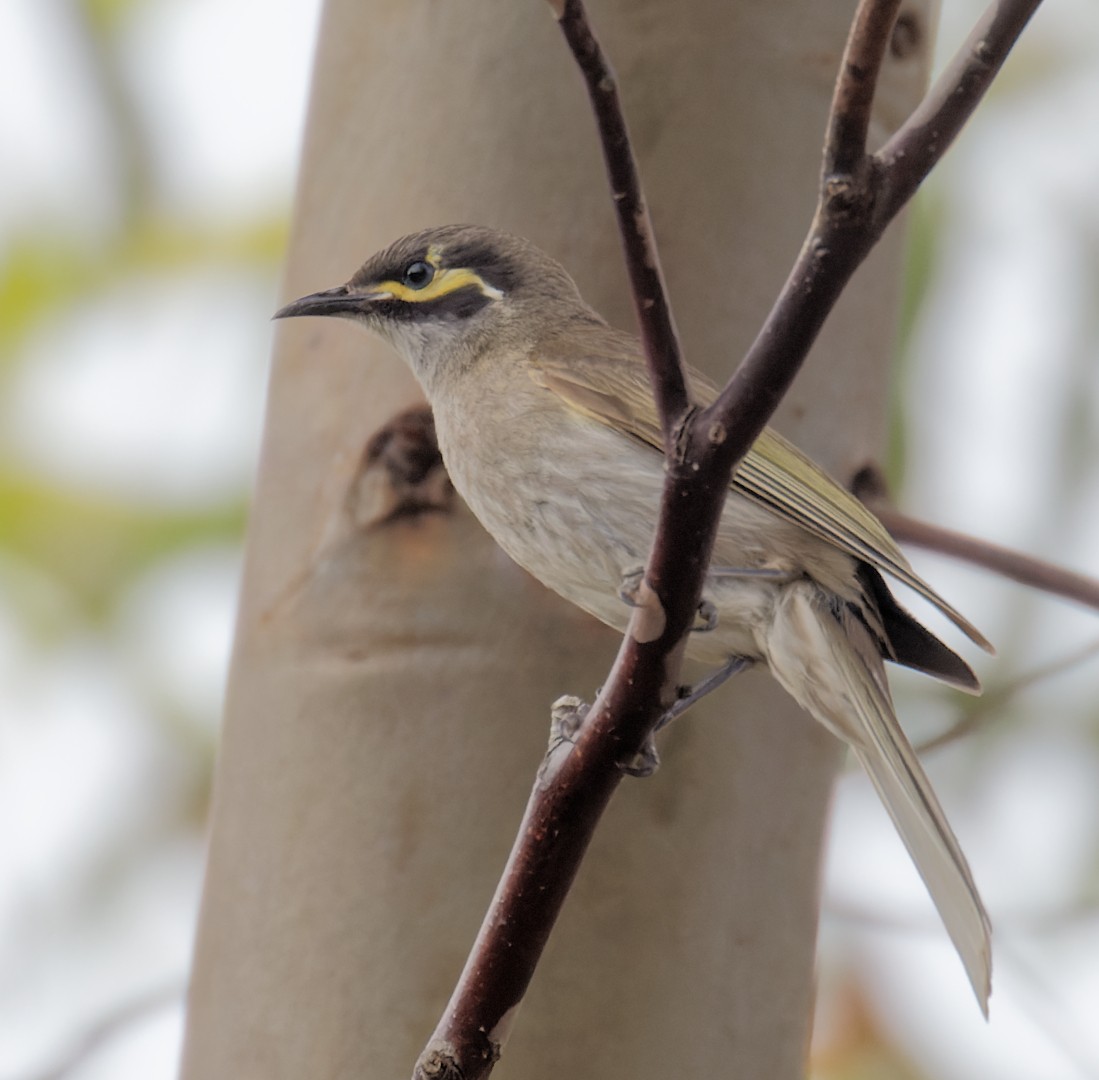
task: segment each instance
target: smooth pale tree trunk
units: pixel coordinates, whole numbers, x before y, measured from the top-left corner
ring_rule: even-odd
[[[361,477],[362,447],[395,413],[419,399],[413,380],[388,351],[345,322],[309,320],[279,328],[216,786],[208,871],[193,971],[183,1070],[185,1080],[328,1080],[406,1076],[447,999],[500,872],[547,738],[549,703],[563,691],[592,696],[611,660],[616,639],[512,567],[463,508],[375,525],[377,477]],[[504,1077],[799,1077],[810,1027],[821,844],[840,750],[762,674],[746,675],[663,738],[664,765],[652,780],[625,782],[597,837],[497,1071]],[[547,7],[538,0],[401,1],[328,0],[324,10],[284,294],[288,298],[343,282],[367,255],[405,231],[455,220],[488,223],[528,235],[570,266],[588,299],[621,326],[633,322],[586,96]],[[728,372],[750,340],[797,250],[813,206],[824,114],[853,3],[606,0],[591,12],[618,69],[689,360],[719,376]],[[875,455],[882,442],[886,361],[893,341],[899,273],[898,237],[892,235],[858,278],[782,411],[782,427],[843,478]],[[920,54],[887,63],[882,120],[895,123],[924,82]]]

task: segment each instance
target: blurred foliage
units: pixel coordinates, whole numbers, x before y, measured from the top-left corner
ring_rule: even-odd
[[[275,219],[266,217],[218,227],[156,217],[129,218],[107,248],[91,248],[84,239],[41,229],[17,233],[6,241],[0,267],[0,377],[6,366],[19,362],[18,349],[35,328],[52,319],[62,318],[77,303],[89,300],[119,282],[148,280],[152,276],[180,275],[205,267],[231,267],[269,273],[285,250],[286,220],[281,216]]]
[[[119,995],[130,995],[125,956],[135,940],[149,940],[147,975],[159,984],[172,972],[171,996],[179,995],[178,954],[185,930],[162,940],[163,905],[186,908],[199,881],[197,859],[209,804],[217,729],[216,683],[220,666],[203,638],[194,656],[171,655],[175,626],[163,626],[163,640],[142,641],[144,622],[171,608],[194,578],[192,552],[220,555],[241,545],[249,495],[240,478],[184,500],[143,496],[126,483],[90,485],[64,465],[32,465],[0,422],[0,648],[0,666],[11,679],[0,702],[0,736],[8,755],[8,794],[19,831],[31,831],[20,814],[51,820],[54,828],[27,857],[13,851],[4,866],[6,977],[0,979],[0,1013],[20,1009],[21,983],[52,985],[51,1016],[42,1018],[40,1039],[56,1028],[57,1049],[68,1041],[82,982],[96,979],[106,1015]],[[81,184],[80,167],[57,189],[48,184],[6,215],[0,243],[0,402],[25,385],[30,365],[98,306],[115,313],[129,286],[149,304],[208,274],[270,288],[286,243],[286,205],[261,198],[242,208],[181,202],[159,188],[172,170],[154,167],[153,111],[133,65],[134,28],[169,6],[161,0],[61,0],[32,9],[38,30],[64,59],[59,102],[81,96],[103,137],[88,147],[89,184]],[[192,636],[210,632],[223,607],[210,608],[203,594],[193,614]],[[12,1074],[8,1029],[0,1028],[0,1074]],[[168,876],[157,901],[148,882],[162,864]],[[237,371],[255,372],[264,358],[241,355]],[[192,877],[173,877],[180,857],[195,861]],[[131,403],[119,403],[118,424],[131,423]],[[80,460],[75,435],[61,461]],[[228,477],[242,476],[240,460],[225,463]],[[65,138],[63,114],[54,137]],[[97,969],[97,952],[112,959]],[[63,427],[46,437],[67,439]]]
[[[100,621],[111,614],[115,600],[135,578],[159,560],[194,545],[235,540],[242,534],[245,514],[244,497],[229,504],[195,512],[168,511],[144,501],[134,502],[59,486],[45,478],[0,471],[0,540],[6,552],[63,588],[85,619]]]
[[[159,280],[168,289],[173,281],[208,268],[231,268],[268,279],[285,247],[286,217],[264,206],[252,217],[237,217],[218,224],[169,216],[151,209],[149,149],[134,86],[124,73],[117,38],[148,0],[82,0],[67,6],[73,35],[90,59],[86,88],[109,123],[108,152],[127,164],[118,182],[124,187],[123,211],[106,235],[64,231],[51,222],[30,218],[5,237],[0,253],[0,392],[26,361],[23,351],[38,329],[65,319],[79,306],[93,304],[111,288]],[[101,622],[133,579],[154,563],[192,545],[239,539],[245,521],[245,493],[241,491],[216,505],[185,511],[80,489],[54,476],[42,475],[0,463],[0,554],[51,582],[70,599],[72,616]],[[7,588],[3,600],[33,635],[43,626],[33,600],[36,590]]]
[[[899,491],[903,485],[906,456],[908,416],[908,375],[912,353],[911,344],[914,329],[933,280],[939,253],[938,241],[942,223],[942,207],[932,198],[924,197],[915,201],[907,211],[905,223],[907,240],[903,289],[890,387],[888,437],[884,470],[891,491]]]
[[[23,772],[33,793],[11,794],[17,814],[54,804],[65,829],[48,839],[29,870],[13,854],[3,886],[11,911],[23,911],[23,923],[5,927],[31,950],[77,985],[115,919],[139,936],[157,915],[131,906],[160,859],[170,866],[176,851],[197,852],[208,807],[217,727],[217,715],[200,715],[212,690],[202,656],[173,670],[130,626],[131,602],[163,566],[170,574],[189,552],[232,550],[242,542],[248,495],[242,483],[181,504],[89,485],[62,468],[32,466],[16,453],[10,434],[0,426],[0,628],[14,646],[3,713],[5,744],[26,755],[8,765]],[[104,134],[85,167],[95,178],[111,177],[107,208],[73,176],[64,189],[65,204],[52,213],[49,193],[8,215],[0,246],[0,399],[9,398],[53,332],[133,287],[146,301],[208,272],[270,285],[285,246],[286,206],[259,199],[253,208],[218,214],[218,207],[173,210],[174,201],[159,189],[148,125],[155,121],[126,57],[135,19],[149,17],[153,0],[65,0],[39,8],[39,32],[56,36],[59,55],[66,55],[65,93],[83,95]],[[57,693],[80,694],[82,685],[73,664],[91,667],[95,694],[81,716],[42,714]],[[58,754],[90,755],[77,792],[60,789],[72,761],[57,761]],[[14,967],[0,983],[10,1006],[18,978],[48,979],[33,967]],[[150,949],[149,975],[175,965],[176,944]],[[121,986],[106,969],[99,973],[107,1009]],[[72,843],[83,816],[86,838],[74,857]],[[240,475],[239,462],[226,463],[233,476]],[[61,882],[64,896],[48,895]],[[105,947],[125,952],[121,940]]]
[[[146,4],[148,0],[80,0],[80,5],[84,13],[88,26],[99,34],[109,33],[124,23],[134,10]]]

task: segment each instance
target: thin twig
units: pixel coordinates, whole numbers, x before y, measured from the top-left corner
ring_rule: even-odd
[[[988,717],[996,713],[1015,696],[1032,687],[1095,658],[1099,653],[1099,641],[1094,641],[1076,650],[1039,666],[985,692],[981,698],[974,700],[962,713],[959,719],[937,735],[916,745],[917,753],[922,754],[938,749],[972,733],[979,728]]]
[[[619,100],[616,77],[579,0],[568,0],[559,8],[553,1],[560,27],[583,75],[598,128],[633,295],[641,337],[667,449],[671,449],[674,433],[691,405],[683,366],[681,348],[667,294],[648,210],[623,111]]]
[[[875,155],[887,179],[878,212],[889,222],[909,199],[950,146],[985,94],[1041,0],[994,0],[979,19],[965,43],[912,114]]]
[[[830,112],[828,129],[825,140],[823,173],[826,181],[829,176],[856,174],[866,155],[867,139],[875,93],[881,68],[890,40],[890,33],[902,0],[888,0],[888,2],[860,5],[852,25],[842,63],[842,76],[838,78]]]
[[[1015,550],[906,515],[890,503],[886,479],[876,466],[868,466],[858,473],[852,483],[852,491],[879,519],[896,540],[946,555],[993,572],[1030,587],[1077,602],[1099,611],[1099,580],[1089,577]]]
[[[994,572],[1017,582],[1079,603],[1099,611],[1099,581],[1005,547],[913,518],[889,506],[873,504],[872,508],[889,532],[899,541],[944,554]]]
[[[817,211],[793,270],[755,341],[717,400],[697,418],[686,455],[695,469],[710,457],[715,431],[726,436],[714,453],[718,470],[732,469],[754,443],[793,381],[824,322],[854,272],[945,151],[987,91],[1021,31],[1042,0],[993,0],[967,41],[927,97],[893,138],[864,165],[865,134],[861,119],[829,120],[827,161]],[[845,51],[833,104],[854,109],[854,117],[862,118],[865,99],[875,89],[866,76],[875,74],[874,51],[863,35],[872,27],[880,33],[896,0],[861,0],[853,24],[865,33],[852,32]],[[833,167],[845,162],[854,170],[844,175]]]

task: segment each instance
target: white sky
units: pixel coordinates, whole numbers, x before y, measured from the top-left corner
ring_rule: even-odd
[[[199,836],[164,845],[156,808],[186,795],[191,778],[147,714],[153,699],[189,717],[216,717],[225,674],[240,552],[215,548],[165,560],[135,583],[103,636],[86,630],[47,653],[25,641],[0,600],[0,1078],[29,1080],[66,1055],[86,1028],[134,999],[171,997],[87,1059],[74,1080],[175,1077],[181,1024],[180,994],[187,971],[203,855]],[[179,507],[216,506],[248,485],[257,454],[275,282],[227,269],[119,282],[33,336],[0,402],[0,457],[78,488]],[[125,72],[136,83],[154,140],[157,208],[195,226],[282,212],[289,203],[318,11],[318,0],[288,0],[264,7],[262,36],[255,33],[256,5],[245,0],[164,0],[139,13],[122,45]],[[0,171],[0,248],[16,227],[31,222],[85,236],[91,245],[105,237],[121,209],[104,118],[96,113],[71,5],[61,0],[6,0],[0,6],[0,141],[7,166]],[[0,579],[48,596],[56,587],[0,560]],[[241,67],[240,41],[255,42]]]

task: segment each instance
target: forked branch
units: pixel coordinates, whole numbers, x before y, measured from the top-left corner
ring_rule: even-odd
[[[871,507],[887,529],[898,541],[938,552],[977,566],[981,566],[1016,582],[1081,604],[1099,611],[1099,581],[1045,561],[1005,547],[913,518],[891,507],[875,504]]]
[[[714,455],[728,475],[758,437],[794,379],[824,321],[856,269],[945,152],[988,89],[1040,0],[993,0],[970,37],[923,101],[880,151],[866,153],[867,109],[885,46],[868,40],[874,34],[887,39],[899,0],[862,0],[856,13],[833,98],[817,212],[797,260],[762,329],[717,401],[698,418],[692,443],[692,460],[698,463],[710,456],[706,435],[716,425],[728,431],[730,436]]]
[[[879,72],[899,0],[861,0],[846,48],[833,101],[818,208],[801,253],[757,339],[714,405],[701,412],[691,412],[680,351],[663,284],[637,168],[613,79],[580,0],[549,0],[586,82],[600,134],[648,362],[669,451],[667,476],[654,543],[636,609],[605,687],[578,727],[572,745],[562,742],[541,769],[504,874],[450,1003],[416,1066],[415,1077],[477,1080],[491,1071],[600,816],[622,777],[621,765],[639,751],[665,709],[678,679],[680,646],[694,619],[717,525],[733,469],[762,431],[793,379],[848,279],[972,113],[1039,0],[996,0],[942,80],[896,135],[876,155],[866,153],[866,132]]]

